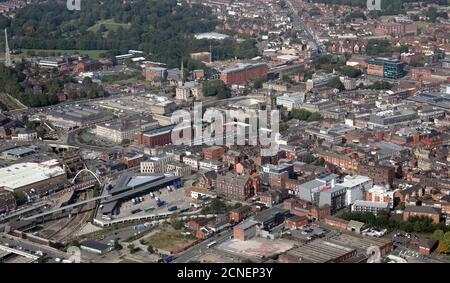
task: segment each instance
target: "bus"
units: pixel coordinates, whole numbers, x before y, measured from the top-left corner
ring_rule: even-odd
[[[212,241],[214,242],[209,243],[207,246],[208,249],[212,247],[217,244],[217,241]]]

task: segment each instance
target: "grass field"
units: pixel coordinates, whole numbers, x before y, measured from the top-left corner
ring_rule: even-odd
[[[166,250],[166,251],[185,247],[197,240],[194,236],[190,235],[183,235],[178,231],[164,229],[145,239],[148,244],[157,249]]]
[[[108,30],[102,34],[104,35],[102,36],[106,36],[109,30],[110,31],[116,31],[121,27],[125,29],[127,29],[131,27],[131,24],[127,24],[117,23],[112,19],[108,19],[108,20],[99,21],[94,25],[89,28],[88,27],[88,31],[96,32],[100,29],[101,25],[106,26],[104,27]]]
[[[22,53],[26,55],[28,52],[32,51],[39,55],[39,53],[49,53],[62,54],[69,53],[67,54],[74,53],[90,56],[89,57],[96,59],[100,56],[100,54],[107,52],[106,50],[68,50],[54,49],[56,50],[48,49],[21,49]]]

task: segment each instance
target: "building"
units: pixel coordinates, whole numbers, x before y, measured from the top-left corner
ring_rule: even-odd
[[[372,179],[366,176],[361,176],[359,175],[353,176],[348,175],[344,177],[343,183],[337,185],[342,188],[346,188],[346,205],[348,206],[352,205],[355,201],[360,200],[364,200],[366,191],[367,191],[373,187]]]
[[[279,262],[284,263],[338,263],[343,262],[357,255],[356,249],[350,248],[346,246],[339,244],[334,243],[329,241],[320,239],[316,239],[291,250],[279,256]]]
[[[411,34],[413,35],[417,34],[417,30],[418,28],[416,23],[410,20],[409,21],[395,22],[379,22],[376,27],[375,30],[375,35],[378,36],[392,36],[397,37],[402,36],[407,34]]]
[[[172,131],[174,128],[173,124],[169,126],[166,126],[153,129],[136,135],[134,137],[135,142],[140,145],[144,145],[152,148],[158,146],[163,146],[171,143],[171,137]]]
[[[22,141],[32,141],[37,139],[38,137],[37,132],[32,130],[26,129],[17,129],[15,132],[15,134],[11,136],[12,141],[13,140]]]
[[[105,244],[94,240],[88,240],[81,243],[80,248],[82,250],[101,255],[103,255],[113,250],[114,248],[114,246]]]
[[[233,235],[234,239],[237,239],[241,241],[245,241],[250,239],[256,236],[257,228],[257,222],[250,220],[243,222],[233,228]]]
[[[10,160],[17,160],[21,158],[24,158],[28,156],[32,155],[36,153],[35,149],[26,147],[17,147],[2,152],[1,157],[1,159]]]
[[[210,146],[212,147],[205,148],[203,149],[203,153],[204,159],[208,160],[212,159],[217,160],[221,160],[224,154],[225,154],[225,150],[224,147],[216,146]]]
[[[34,163],[30,162],[24,163],[20,163],[6,167],[0,169],[0,188],[10,192],[33,192],[42,193],[48,190],[57,188],[67,183],[67,178],[66,173],[57,160],[50,160],[42,163]]]
[[[383,184],[392,184],[394,180],[395,176],[395,168],[391,166],[388,166],[380,164],[375,165],[367,164],[358,164],[357,169],[357,173],[361,175],[370,177],[373,181],[374,184],[382,185]]]
[[[300,184],[299,186],[298,193],[298,197],[302,200],[315,204],[319,204],[320,197],[320,193],[326,188],[334,188],[337,181],[338,175],[334,174],[326,174],[319,175],[316,179]]]
[[[141,162],[140,165],[140,172],[143,173],[166,173],[167,171],[167,166],[169,163],[173,161],[173,157],[169,155],[163,155],[165,156],[160,156],[150,157],[149,161]]]
[[[274,207],[267,209],[260,212],[256,214],[255,218],[254,216],[254,221],[258,223],[258,227],[262,230],[270,230],[275,227],[283,223],[288,216],[290,215],[290,211],[287,209],[277,207]]]
[[[137,117],[135,118],[129,118],[119,119],[103,124],[96,125],[95,134],[101,137],[116,143],[120,143],[126,140],[132,141],[134,137],[142,132],[159,127],[159,123],[152,118],[148,117]]]
[[[106,198],[101,201],[102,208],[100,212],[104,215],[111,216],[119,211],[120,206],[123,202],[130,201],[132,198],[144,196],[152,192],[157,191],[168,186],[173,186],[178,189],[182,185],[180,177],[174,176],[167,176],[160,174],[146,174],[127,172],[119,176],[113,187],[108,190],[110,197]]]
[[[141,163],[144,159],[144,155],[138,153],[130,152],[131,153],[126,153],[121,159],[122,163],[129,169],[132,168],[139,167]]]
[[[111,113],[91,108],[85,107],[72,106],[68,106],[61,110],[55,110],[48,113],[46,118],[55,126],[58,127],[70,128],[71,127],[85,127],[95,125],[100,123],[104,123],[113,119],[114,117]]]
[[[299,109],[304,101],[305,97],[305,94],[285,94],[282,96],[278,96],[276,99],[276,103],[277,105],[285,107],[288,111],[291,111],[295,109]]]
[[[167,164],[166,169],[166,173],[171,173],[175,175],[176,176],[183,177],[187,177],[191,175],[192,173],[192,168],[189,166],[180,162],[172,161],[168,163]]]
[[[404,110],[400,111],[394,110],[387,110],[371,115],[368,122],[368,127],[373,129],[375,128],[379,128],[392,127],[400,125],[405,125],[420,121],[420,118],[417,111],[409,110]]]
[[[144,76],[146,81],[158,82],[162,82],[166,80],[167,76],[167,68],[159,67],[148,67],[144,69]]]
[[[268,66],[262,62],[258,64],[246,64],[238,67],[225,69],[221,73],[220,78],[225,84],[230,85],[240,84],[241,85],[246,84],[250,81],[260,78],[266,78],[268,73]]]
[[[367,74],[386,78],[395,79],[402,78],[405,74],[404,67],[404,63],[399,60],[397,60],[386,58],[376,58],[367,61]]]
[[[374,215],[378,215],[380,211],[389,211],[389,203],[387,202],[376,202],[360,200],[356,200],[352,206],[352,212],[366,212],[374,214]]]
[[[347,188],[338,185],[333,188],[325,188],[320,192],[319,201],[319,207],[322,207],[327,205],[330,207],[331,213],[331,214],[335,214],[338,211],[346,206],[346,194]]]
[[[209,171],[221,172],[225,170],[226,168],[226,164],[227,163],[216,160],[212,160],[200,160],[198,164],[199,164],[199,168],[200,170]]]
[[[225,175],[218,175],[216,182],[216,191],[219,196],[228,199],[241,201],[245,201],[250,198],[254,196],[256,192],[261,190],[262,183],[259,176],[253,176],[246,174],[235,174],[230,172]]]
[[[384,203],[388,203],[389,204],[389,208],[394,208],[394,199],[395,191],[390,189],[389,185],[383,186],[376,185],[369,189],[366,193],[365,201]]]
[[[238,223],[240,222],[248,216],[252,211],[251,207],[247,205],[243,205],[238,208],[231,211],[230,214],[230,220],[235,221],[233,222]]]
[[[295,215],[290,217],[285,220],[285,227],[289,229],[298,229],[308,224],[309,223],[308,218],[304,216],[299,216]]]
[[[408,221],[411,217],[427,217],[432,219],[434,224],[435,222],[436,224],[440,223],[440,220],[441,213],[440,209],[432,207],[420,206],[409,206],[405,208],[403,215],[403,219],[404,221]]]

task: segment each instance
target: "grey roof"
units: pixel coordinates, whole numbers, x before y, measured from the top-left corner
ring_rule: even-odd
[[[251,227],[256,225],[258,223],[252,220],[248,220],[248,221],[243,222],[236,226],[236,228],[237,228],[245,230],[250,228]]]
[[[111,246],[105,244],[100,242],[98,242],[94,240],[88,240],[81,243],[81,247],[86,247],[92,249],[94,249],[100,251],[105,251],[112,248],[111,247]]]
[[[420,206],[409,206],[405,208],[405,212],[410,212],[423,213],[436,214],[440,214],[440,210],[436,208],[432,207]]]

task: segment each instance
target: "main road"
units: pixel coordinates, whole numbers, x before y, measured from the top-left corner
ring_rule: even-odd
[[[288,6],[291,11],[291,18],[294,25],[301,33],[304,38],[307,39],[309,44],[312,45],[311,47],[316,50],[321,54],[326,53],[326,49],[324,45],[321,43],[319,41],[310,28],[303,22],[298,14],[297,10],[292,3],[292,0],[288,0],[286,1],[288,5]]]

